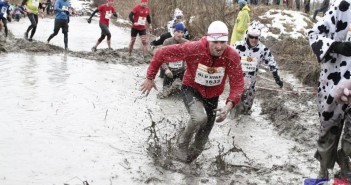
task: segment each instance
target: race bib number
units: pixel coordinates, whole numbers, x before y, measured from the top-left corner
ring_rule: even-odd
[[[62,10],[64,11],[68,11],[69,8],[66,6],[62,6]]]
[[[183,61],[179,61],[177,62],[171,62],[169,63],[169,67],[172,68],[176,69],[184,67],[183,66]]]
[[[257,67],[257,59],[254,57],[241,57],[241,63],[243,72],[255,72]]]
[[[195,81],[197,83],[206,86],[215,86],[221,84],[225,73],[225,68],[223,67],[209,67],[202,64],[198,64],[198,67],[196,72]]]
[[[146,17],[139,17],[138,20],[138,24],[141,25],[145,25],[146,23]]]
[[[3,7],[2,6],[1,11],[0,13],[5,14],[6,14],[7,10],[7,7]]]
[[[111,19],[112,15],[111,11],[107,11],[105,15],[105,19]]]
[[[32,0],[32,6],[35,7],[39,7],[39,0]]]

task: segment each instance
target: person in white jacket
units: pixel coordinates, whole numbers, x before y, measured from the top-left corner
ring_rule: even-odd
[[[317,104],[320,121],[319,135],[317,143],[317,150],[314,157],[320,162],[320,170],[318,176],[324,178],[328,178],[328,169],[333,169],[336,161],[339,164],[342,176],[346,176],[350,173],[349,162],[349,157],[351,154],[351,113],[349,101],[344,102],[337,99],[337,87],[343,84],[345,80],[349,80],[351,76],[351,42],[347,41],[347,36],[350,28],[351,12],[351,0],[336,0],[331,6],[323,18],[317,22],[309,33],[309,40],[311,47],[317,58],[321,66],[317,99]],[[344,127],[344,133],[341,140],[341,146],[338,151],[338,144]],[[345,91],[343,97],[350,98],[348,89],[344,89]]]
[[[237,106],[236,110],[236,114],[250,114],[252,105],[254,100],[255,92],[256,77],[260,66],[262,63],[268,65],[270,70],[271,71],[276,83],[282,88],[283,84],[278,74],[278,69],[277,64],[271,52],[265,45],[260,42],[261,30],[263,26],[260,22],[253,21],[250,24],[245,37],[244,41],[238,41],[233,45],[234,49],[238,52],[241,58],[241,62],[243,71],[245,85],[243,94],[241,99],[240,106]]]

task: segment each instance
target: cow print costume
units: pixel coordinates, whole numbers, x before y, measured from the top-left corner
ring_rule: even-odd
[[[351,61],[351,57],[347,57],[334,51],[332,43],[337,42],[345,42],[351,19],[351,0],[336,0],[326,13],[322,20],[315,24],[313,28],[308,34],[311,47],[313,51],[316,55],[321,67],[317,100],[318,111],[320,120],[320,126],[317,151],[315,156],[320,162],[320,177],[327,177],[328,173],[327,169],[332,169],[337,160],[342,171],[345,157],[339,157],[342,156],[349,156],[351,153],[351,113],[347,104],[340,104],[335,102],[335,93],[336,85],[342,80],[350,79]],[[345,123],[344,134],[342,140],[341,150],[337,151],[339,139],[340,138],[344,121]]]
[[[261,63],[268,65],[273,74],[274,77],[281,82],[277,72],[278,71],[277,64],[270,50],[264,45],[259,41],[258,41],[256,46],[250,46],[248,38],[248,34],[254,35],[259,37],[260,36],[263,25],[258,22],[254,21],[250,23],[250,24],[244,41],[239,41],[234,44],[234,49],[238,52],[241,57],[248,57],[256,58],[257,63],[256,70],[252,71],[246,71],[243,67],[243,72],[245,83],[245,88],[240,103],[243,110],[238,110],[241,112],[236,112],[236,114],[249,114],[251,108],[253,103],[256,89],[255,91],[256,78],[259,67]]]

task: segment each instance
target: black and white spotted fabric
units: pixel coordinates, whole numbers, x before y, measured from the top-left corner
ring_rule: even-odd
[[[251,47],[248,43],[247,36],[246,34],[245,40],[236,42],[233,47],[238,52],[241,57],[247,56],[258,59],[257,60],[257,62],[256,71],[250,72],[244,72],[245,87],[241,102],[250,110],[254,99],[255,91],[256,78],[260,65],[263,64],[268,65],[270,69],[270,71],[274,72],[278,70],[277,64],[274,58],[274,57],[269,49],[259,41],[257,45],[253,47]],[[251,23],[247,32],[250,32],[250,30],[254,30],[258,35],[254,34],[252,35],[259,36],[261,33],[261,27],[262,27],[259,23],[255,22],[254,22],[252,23]]]
[[[350,79],[351,61],[351,57],[347,57],[340,54],[329,52],[331,44],[336,41],[345,42],[351,19],[351,0],[336,0],[326,13],[322,20],[315,24],[313,28],[309,33],[309,40],[313,51],[316,55],[318,60],[321,64],[321,68],[318,93],[318,109],[321,123],[320,132],[325,134],[330,128],[339,124],[344,115],[344,113],[348,106],[344,104],[337,104],[334,98],[335,96],[335,87],[342,79]]]

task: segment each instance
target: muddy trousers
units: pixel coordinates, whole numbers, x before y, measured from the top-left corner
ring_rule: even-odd
[[[69,28],[68,24],[68,20],[60,19],[55,19],[54,32],[54,33],[50,35],[47,41],[49,42],[51,39],[57,35],[60,29],[62,29],[62,33],[64,34],[64,41],[65,49],[69,48],[68,47],[68,28]]]
[[[193,88],[188,86],[183,85],[181,89],[184,103],[190,115],[190,119],[187,124],[184,130],[179,137],[178,141],[178,145],[181,150],[187,152],[187,161],[190,162],[197,158],[202,152],[207,141],[210,133],[214,124],[216,113],[213,109],[216,109],[218,104],[218,97],[208,99],[201,97],[200,93]],[[191,146],[189,145],[195,133],[195,139]]]
[[[252,107],[255,96],[255,91],[256,93],[255,86],[256,82],[252,83],[251,83],[248,89],[245,89],[241,97],[241,100],[238,106],[235,106],[236,115],[237,114],[249,114],[250,111]]]
[[[8,35],[8,30],[7,23],[7,19],[5,18],[1,18],[2,22],[4,26],[5,36],[6,38]]]
[[[314,156],[316,159],[320,161],[320,168],[324,170],[329,169],[333,169],[336,161],[340,164],[340,160],[344,159],[338,159],[338,155],[341,155],[337,151],[339,140],[341,136],[343,125],[344,127],[344,132],[341,141],[341,147],[343,154],[347,156],[351,156],[351,111],[349,108],[344,116],[344,119],[337,119],[338,124],[332,127],[328,130],[321,133],[318,139],[317,144],[317,150]]]
[[[34,34],[35,34],[38,22],[38,14],[30,13],[27,14],[27,15],[31,23],[31,24],[28,28],[26,32],[27,33],[29,33],[30,30],[31,32],[30,38],[33,38]]]

